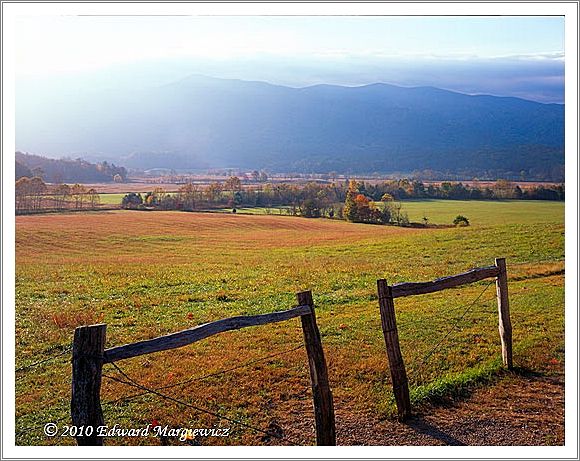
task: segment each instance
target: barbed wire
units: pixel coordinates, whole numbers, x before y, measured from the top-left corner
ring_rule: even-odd
[[[15,373],[19,373],[25,371],[27,371],[38,366],[45,364],[59,358],[66,354],[69,354],[72,350],[72,345],[67,345],[64,350],[59,353],[41,360],[31,363],[31,364],[20,367],[15,370]],[[15,381],[17,381],[23,378],[22,376]]]
[[[301,342],[292,348],[279,352],[248,361],[242,364],[222,370],[204,375],[190,378],[180,382],[167,385],[155,388],[157,390],[164,390],[186,385],[195,382],[203,380],[243,368],[244,368],[256,363],[262,362],[275,357],[280,356],[299,349],[303,347],[303,343]],[[104,404],[113,404],[120,401],[129,400],[146,394],[149,392],[140,392],[142,393],[135,394],[110,401],[104,402]]]
[[[121,401],[127,401],[148,394],[152,394],[196,410],[197,414],[205,413],[264,434],[273,437],[298,445],[290,439],[248,424],[193,405],[189,403],[164,394],[158,391],[186,385],[233,371],[297,350],[302,347],[302,342],[289,349],[252,360],[245,363],[209,374],[190,378],[180,382],[171,384],[154,389],[148,387],[135,381],[124,373],[116,364],[112,364],[128,381],[103,374],[104,377],[143,391],[136,394],[101,403],[106,406],[113,405]],[[479,294],[467,307],[460,316],[456,319],[451,327],[437,343],[423,358],[416,372],[420,374],[429,359],[444,342],[456,329],[469,312],[475,312],[487,314],[495,314],[495,310],[482,310],[474,311],[473,307],[485,292],[494,282],[493,280],[486,284]],[[72,345],[57,345],[52,348],[64,349],[60,352],[51,356],[23,366],[16,368],[15,373],[22,373],[60,358],[72,351]],[[430,321],[436,318],[447,321],[452,319],[442,318],[440,313],[436,313],[430,316],[412,320],[403,320],[398,322],[400,327],[406,327]],[[508,267],[547,263],[556,263],[565,262],[565,257],[556,259],[545,259],[529,261],[509,262]],[[460,306],[446,312],[448,315],[459,311],[465,306]],[[520,311],[517,315],[525,320],[532,317],[532,314],[525,316]],[[54,420],[56,422],[61,422],[69,418],[69,414]],[[16,435],[23,435],[27,430],[17,431]],[[23,379],[26,375],[17,377],[16,381]],[[291,376],[281,381],[286,381],[292,378]]]
[[[286,437],[257,427],[239,420],[196,406],[192,404],[160,392],[143,385],[129,376],[115,363],[111,362],[110,364],[125,378],[125,380],[105,374],[102,376],[128,386],[134,387],[158,396],[162,398],[195,410],[200,413],[204,413],[222,420],[225,420],[237,425],[244,427],[263,434],[269,437],[273,437],[278,439],[287,441],[294,445],[301,445],[288,437]]]
[[[435,320],[439,320],[439,323],[446,322],[454,320],[452,315],[463,310],[465,306],[464,304],[458,306],[444,311],[436,312],[430,315],[412,318],[403,319],[401,320],[397,319],[397,325],[404,328],[417,325],[418,324],[423,324],[427,322],[432,322]],[[480,310],[479,312],[488,314],[492,314],[496,311],[495,310]],[[494,280],[487,282],[484,288],[487,289],[489,285],[495,282]]]
[[[463,312],[461,316],[455,321],[451,327],[447,332],[428,352],[424,357],[421,362],[419,366],[415,371],[416,373],[420,374],[424,366],[433,354],[443,343],[456,329],[459,325],[459,324],[465,317],[479,300],[487,290],[495,281],[491,280],[478,295],[467,307]]]
[[[432,321],[439,318],[442,321],[447,321],[451,319],[441,316],[441,312],[438,312],[431,315],[413,319],[405,319],[397,320],[398,326],[407,327],[415,325],[419,323],[423,323]],[[561,258],[559,259],[551,259],[539,260],[522,262],[508,263],[508,270],[510,266],[519,266],[547,262],[557,263],[560,262],[565,262],[565,258]],[[445,314],[452,314],[460,310],[465,306],[460,306],[446,311]],[[481,284],[485,281],[480,281],[479,282],[475,282],[471,285]],[[492,282],[494,281],[486,283],[485,290]],[[482,313],[494,313],[491,311],[482,311]],[[512,278],[512,281],[519,281],[519,279]],[[489,263],[488,261],[480,263],[482,264]]]

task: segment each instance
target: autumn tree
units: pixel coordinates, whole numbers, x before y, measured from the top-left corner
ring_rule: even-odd
[[[96,190],[96,189],[92,188],[87,191],[87,195],[90,208],[94,209],[95,208],[100,204],[100,196]]]
[[[165,199],[167,194],[164,189],[160,187],[156,187],[153,191],[147,193],[144,198],[144,204],[151,206],[157,207],[161,205]]]
[[[218,203],[221,198],[222,191],[222,187],[221,183],[217,182],[213,182],[207,186],[205,190],[205,194],[208,202],[211,205]]]
[[[16,211],[18,212],[39,211],[42,207],[42,201],[47,192],[48,188],[44,182],[40,177],[26,178],[28,177],[23,177],[16,181],[15,185]]]
[[[224,186],[225,190],[232,191],[232,192],[241,191],[242,188],[241,181],[238,176],[232,176],[226,181]]]
[[[352,222],[382,224],[388,224],[391,220],[391,211],[388,201],[393,198],[389,194],[384,194],[385,204],[381,210],[365,195],[361,191],[361,186],[354,181],[350,181],[347,191],[343,213],[345,219]]]
[[[31,208],[30,203],[30,193],[29,195],[30,187],[30,178],[26,177],[22,177],[16,181],[15,189],[16,209],[17,212],[22,212],[27,211]]]
[[[182,186],[178,189],[178,193],[179,201],[181,205],[183,210],[191,211],[196,209],[197,207],[199,195],[200,195],[199,186],[196,185],[190,182]]]
[[[357,222],[357,206],[355,200],[356,196],[359,195],[359,187],[356,181],[350,180],[348,185],[343,212],[344,218],[348,221],[353,222]]]
[[[42,199],[47,191],[47,187],[43,180],[39,177],[33,177],[29,182],[29,190],[32,200],[32,209],[36,210],[40,210],[42,207]]]
[[[87,191],[86,187],[81,185],[77,183],[71,187],[71,195],[74,201],[76,209],[82,209],[83,205],[86,200]]]
[[[54,188],[55,206],[58,209],[63,209],[68,207],[69,200],[71,195],[71,189],[69,185],[65,184],[59,184]]]

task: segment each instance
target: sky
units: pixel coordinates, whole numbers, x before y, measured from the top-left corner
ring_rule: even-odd
[[[139,84],[162,84],[195,72],[217,77],[259,80],[292,86],[304,86],[320,83],[359,85],[381,81],[406,86],[435,86],[474,94],[479,93],[522,97],[543,102],[563,102],[564,76],[564,19],[560,17],[490,17],[280,16],[52,16],[22,16],[17,19],[16,81],[53,85],[55,81],[71,79],[91,85],[107,85],[138,80]]]

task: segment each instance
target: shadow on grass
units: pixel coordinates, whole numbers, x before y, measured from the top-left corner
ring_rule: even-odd
[[[512,377],[520,377],[530,379],[546,378],[548,375],[544,372],[525,367],[517,366],[510,370],[505,369],[501,362],[501,357],[486,364],[455,374],[442,377],[430,382],[410,388],[410,398],[413,411],[418,418],[423,412],[429,412],[429,407],[452,407],[471,396],[475,390],[484,386],[493,384],[503,379],[508,379]],[[392,393],[381,410],[384,417],[395,418],[398,413]]]
[[[498,379],[508,372],[502,367],[501,360],[495,360],[490,363],[456,374],[440,378],[428,383],[410,389],[410,397],[412,405],[421,407],[425,404],[438,405],[438,404],[449,405],[453,405],[456,401],[470,396],[474,389],[492,382]]]
[[[476,389],[489,385],[510,377],[521,377],[529,379],[536,379],[546,377],[546,373],[525,367],[518,367],[508,370],[502,366],[501,361],[493,361],[487,365],[466,371],[462,373],[436,380],[425,385],[415,387],[410,389],[411,406],[416,410],[419,415],[429,406],[442,406],[451,407],[470,397]],[[396,408],[393,401],[393,415]]]

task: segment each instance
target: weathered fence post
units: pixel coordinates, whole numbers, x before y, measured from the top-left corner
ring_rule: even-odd
[[[393,389],[397,407],[399,421],[406,421],[411,415],[411,408],[408,383],[405,367],[400,348],[393,300],[391,288],[383,278],[377,281],[381,321],[383,333],[386,345],[387,353],[392,381]]]
[[[103,357],[106,335],[106,324],[82,326],[75,329],[74,335],[72,357],[72,385],[71,408],[72,424],[78,428],[76,437],[78,445],[103,445],[103,438],[97,436],[97,427],[104,425],[104,421],[100,401],[100,392],[102,375]]]
[[[317,445],[322,446],[336,446],[335,421],[332,392],[329,385],[327,367],[322,346],[320,334],[316,321],[312,296],[311,291],[306,291],[297,294],[298,305],[310,306],[312,313],[301,315],[301,321],[305,344],[309,365],[316,426],[316,437]]]
[[[496,258],[495,263],[499,272],[496,281],[499,323],[499,330],[502,346],[502,354],[503,364],[509,369],[513,369],[512,342],[512,327],[511,323],[508,293],[507,272],[505,258]]]

